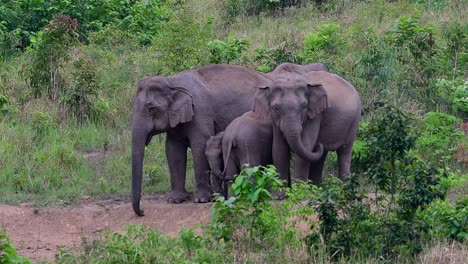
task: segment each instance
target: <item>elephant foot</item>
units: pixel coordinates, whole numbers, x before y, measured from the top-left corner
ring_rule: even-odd
[[[194,198],[194,202],[197,203],[206,203],[210,201],[213,195],[213,194],[211,191],[199,190],[195,193]]]
[[[177,204],[181,203],[189,199],[189,193],[185,191],[176,191],[172,190],[169,194],[167,200],[168,203],[172,203]]]

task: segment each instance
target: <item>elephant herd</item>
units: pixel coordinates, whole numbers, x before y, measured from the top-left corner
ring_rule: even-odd
[[[188,199],[189,195],[185,188],[187,149],[191,147],[196,186],[193,200],[197,203],[209,202],[214,190],[219,190],[221,180],[232,179],[240,170],[243,164],[256,165],[275,164],[281,179],[291,185],[290,165],[291,151],[295,154],[294,175],[299,180],[310,180],[317,184],[321,181],[323,167],[328,151],[337,151],[339,178],[350,176],[352,146],[356,136],[361,113],[361,100],[354,87],[338,75],[330,73],[322,63],[303,65],[283,63],[270,73],[261,73],[236,65],[217,64],[182,72],[170,77],[146,77],[140,80],[133,104],[132,143],[132,179],[133,211],[140,216],[145,215],[140,206],[144,150],[155,134],[166,133],[165,151],[170,172],[171,188],[168,198],[169,203],[180,203]],[[210,179],[211,174],[215,180],[212,187]]]

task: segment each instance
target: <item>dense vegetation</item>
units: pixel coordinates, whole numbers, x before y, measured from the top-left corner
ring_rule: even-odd
[[[130,193],[130,112],[136,81],[146,75],[166,75],[212,63],[232,63],[267,72],[282,62],[306,63],[321,62],[353,84],[361,95],[364,107],[358,140],[355,145],[352,170],[355,176],[343,183],[331,177],[320,187],[297,185],[285,203],[270,205],[269,187],[276,184],[273,168],[246,170],[246,177],[268,178],[263,185],[251,186],[240,176],[235,199],[221,200],[215,205],[213,223],[202,236],[185,229],[179,237],[172,239],[139,226],[132,227],[123,235],[109,233],[107,240],[85,246],[85,252],[76,256],[63,250],[58,262],[101,262],[112,257],[118,262],[139,262],[156,261],[164,253],[162,261],[211,262],[215,260],[263,262],[327,262],[412,260],[430,243],[459,241],[466,251],[467,225],[466,168],[468,164],[468,16],[468,7],[463,0],[416,0],[384,1],[330,0],[326,1],[288,0],[149,0],[75,0],[0,0],[0,194],[0,203],[32,202],[41,205],[70,203],[85,195],[104,196]],[[144,171],[144,193],[169,191],[169,179],[164,154],[164,139],[162,134],[148,147]],[[336,156],[330,155],[325,174],[334,175]],[[0,243],[11,249],[0,257],[15,255],[14,248],[1,237]],[[295,225],[300,220],[311,226],[306,231],[298,231]],[[320,222],[310,221],[317,212]],[[309,201],[308,205],[299,202],[305,199]],[[188,175],[190,187],[193,177]]]

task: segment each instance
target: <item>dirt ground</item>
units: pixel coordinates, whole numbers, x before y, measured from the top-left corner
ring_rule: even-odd
[[[175,205],[167,203],[164,196],[145,197],[140,205],[145,212],[145,217],[139,217],[135,215],[132,209],[130,200],[123,200],[119,198],[96,201],[83,201],[78,205],[50,208],[36,208],[25,205],[16,206],[0,205],[0,226],[6,229],[10,237],[15,244],[20,255],[28,257],[35,262],[43,260],[53,261],[59,246],[73,247],[80,246],[82,237],[86,237],[90,241],[102,237],[105,230],[110,229],[116,231],[122,231],[123,226],[130,223],[137,223],[156,228],[169,235],[176,235],[182,227],[191,227],[197,224],[209,222],[212,204],[197,204],[190,202]]]

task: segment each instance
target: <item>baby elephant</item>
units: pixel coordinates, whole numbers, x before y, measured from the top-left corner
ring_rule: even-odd
[[[212,171],[214,190],[217,191],[221,190],[221,182],[224,180],[232,180],[236,174],[238,174],[245,163],[250,166],[267,165],[272,163],[272,125],[269,116],[262,117],[250,111],[235,119],[229,124],[225,131],[213,136],[207,141],[205,153]]]

